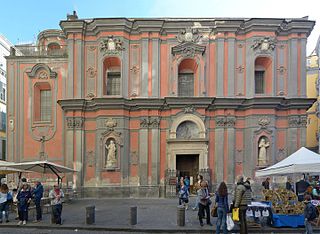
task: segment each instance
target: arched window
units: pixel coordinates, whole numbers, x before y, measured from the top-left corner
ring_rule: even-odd
[[[54,42],[49,44],[48,43],[47,50],[48,55],[59,55],[59,54],[61,51],[61,47],[58,43]]]
[[[34,121],[49,122],[51,121],[52,117],[52,93],[51,88],[49,83],[45,82],[40,82],[42,83],[36,83],[34,87]]]
[[[199,130],[197,126],[194,122],[190,121],[184,121],[177,127],[176,134],[176,138],[179,139],[186,139],[199,138]]]
[[[104,95],[120,95],[121,91],[121,63],[119,58],[115,57],[109,57],[104,60],[103,68],[104,66],[104,85],[105,83],[103,90]]]
[[[255,61],[255,72],[254,76],[255,86],[255,94],[265,94],[270,93],[271,87],[272,66],[272,62],[270,58],[264,57],[258,57]]]
[[[178,96],[194,96],[194,84],[195,76],[197,68],[197,63],[192,59],[185,59],[179,64],[178,71]]]

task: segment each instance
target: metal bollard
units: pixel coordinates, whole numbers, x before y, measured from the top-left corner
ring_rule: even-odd
[[[180,226],[185,226],[185,207],[183,206],[178,206],[177,209],[177,225]]]
[[[95,223],[95,206],[91,205],[93,206],[87,206],[86,209],[86,224],[91,224]]]
[[[130,213],[129,211],[130,215],[130,225],[136,225],[137,223],[137,207],[135,206],[131,206],[130,209]]]

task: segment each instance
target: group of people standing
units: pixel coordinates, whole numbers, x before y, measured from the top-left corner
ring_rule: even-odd
[[[9,215],[10,205],[17,204],[17,213],[18,225],[26,225],[28,220],[28,213],[31,201],[33,201],[35,206],[36,214],[36,219],[33,221],[34,223],[42,221],[42,213],[41,200],[43,197],[44,190],[43,186],[40,181],[35,181],[32,188],[25,178],[22,178],[17,188],[10,191],[6,183],[1,184],[0,191],[0,224],[5,220],[5,222],[9,222]],[[56,224],[61,224],[62,200],[64,196],[63,192],[58,185],[54,185],[54,187],[49,193],[49,198],[51,199],[51,203],[52,211],[54,218]]]
[[[200,226],[204,226],[203,219],[206,218],[207,225],[212,226],[210,219],[210,207],[212,203],[211,197],[215,196],[214,203],[217,208],[217,212],[216,233],[220,233],[221,228],[224,234],[228,233],[227,226],[227,215],[231,210],[229,207],[228,194],[228,190],[227,186],[225,182],[221,182],[216,192],[214,193],[210,193],[209,190],[208,182],[204,180],[202,175],[198,175],[197,180],[196,186],[197,194],[195,205],[192,210],[198,209],[198,217]],[[249,179],[245,181],[243,176],[238,176],[236,185],[234,198],[232,206],[235,208],[239,208],[240,228],[240,233],[243,234],[247,233],[246,214],[247,207],[250,202],[251,204],[252,196],[252,192]],[[189,201],[189,192],[185,189],[186,184],[182,178],[179,181],[181,185],[179,189],[179,205],[185,205],[187,210],[187,204]]]

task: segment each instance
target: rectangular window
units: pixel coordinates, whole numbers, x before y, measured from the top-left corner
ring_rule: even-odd
[[[178,96],[194,96],[194,74],[192,73],[179,73],[178,78]]]
[[[108,72],[107,75],[107,95],[120,95],[120,83],[121,73],[119,72]]]
[[[6,90],[4,87],[2,90],[2,96],[3,94],[2,100],[5,101],[6,101]]]
[[[255,71],[255,94],[264,94],[265,92],[264,75],[265,71]]]
[[[51,90],[40,90],[40,121],[51,121],[51,112],[52,108],[51,103],[52,97]]]

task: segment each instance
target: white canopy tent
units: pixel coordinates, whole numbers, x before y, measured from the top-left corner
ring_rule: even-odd
[[[303,173],[320,173],[320,155],[309,150],[304,147],[301,147],[300,149],[286,158],[272,166],[256,171],[256,176],[259,177],[275,175],[279,175],[279,176],[283,175]]]

